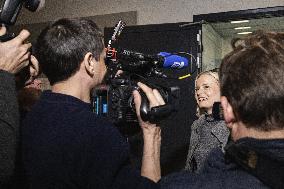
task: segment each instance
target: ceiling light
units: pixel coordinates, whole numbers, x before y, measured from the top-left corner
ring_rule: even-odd
[[[233,29],[238,30],[250,29],[252,27],[247,26],[249,27],[237,27]]]
[[[253,32],[241,32],[239,33],[236,34],[242,35],[251,34]]]
[[[242,23],[246,23],[250,21],[248,20],[239,20],[237,21],[231,21],[232,24]]]

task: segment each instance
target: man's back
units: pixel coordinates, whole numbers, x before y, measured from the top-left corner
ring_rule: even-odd
[[[106,121],[96,117],[90,110],[90,105],[72,96],[57,93],[45,92],[41,98],[24,122],[22,135],[23,139],[23,154],[24,166],[27,176],[31,188],[120,188],[133,188],[140,185],[145,187],[149,185],[149,188],[153,183],[142,177],[141,178],[139,171],[134,171],[130,169],[128,155],[128,145],[123,137],[119,134],[118,130]]]
[[[284,156],[284,140],[279,139],[275,140],[259,140],[251,138],[244,138],[237,142],[237,145],[248,146],[251,150],[256,152],[261,155],[257,157],[256,164],[262,163],[259,159],[263,159],[263,155],[269,159],[266,165],[262,164],[256,166],[262,168],[261,179],[256,176],[251,172],[247,171],[237,164],[229,156],[225,157],[222,151],[216,148],[211,152],[203,169],[199,174],[194,174],[187,171],[170,175],[162,179],[161,183],[162,189],[185,189],[189,188],[193,189],[202,188],[215,189],[219,188],[230,189],[249,188],[256,189],[269,188],[268,185],[273,186],[273,188],[280,188],[284,181],[283,174],[281,174],[281,170],[283,170]],[[277,162],[279,172],[271,169],[272,163]],[[237,159],[241,160],[246,157],[246,153],[242,157],[237,155]],[[264,184],[261,180],[268,182]]]

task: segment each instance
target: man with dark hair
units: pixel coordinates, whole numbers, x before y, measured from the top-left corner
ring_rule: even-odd
[[[226,56],[223,60],[220,68],[221,100],[224,116],[227,125],[231,131],[231,135],[233,142],[226,145],[225,157],[219,148],[212,151],[204,167],[198,175],[183,172],[170,175],[162,179],[161,184],[163,189],[209,188],[283,188],[284,184],[284,76],[284,33],[279,33],[259,31],[247,37],[234,42],[233,47],[233,51]]]
[[[160,180],[160,163],[159,159],[160,147],[160,128],[153,124],[143,121],[140,116],[140,111],[136,111],[144,137],[144,150],[141,171],[132,169],[130,165],[128,144],[115,127],[105,119],[97,117],[91,112],[90,99],[91,90],[102,82],[106,72],[105,53],[102,34],[94,22],[84,19],[60,19],[50,25],[42,31],[37,41],[36,50],[36,55],[39,60],[43,72],[49,80],[52,90],[44,92],[40,99],[26,117],[23,128],[23,161],[28,183],[31,188],[41,189],[48,188],[97,188],[101,189],[112,188],[155,188],[159,186],[156,182]],[[157,90],[153,90],[141,83],[137,83],[146,94],[152,107],[165,104]],[[139,110],[141,102],[141,95],[135,90],[134,95],[135,108]]]

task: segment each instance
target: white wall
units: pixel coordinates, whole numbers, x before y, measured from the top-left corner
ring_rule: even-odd
[[[223,38],[222,43],[222,54],[221,58],[224,58],[225,55],[232,51],[232,49],[231,42],[232,38]]]
[[[279,6],[284,6],[284,0],[210,0],[111,0],[46,0],[46,6],[39,13],[31,13],[25,10],[22,11],[17,23],[25,24],[28,23],[36,23],[54,20],[63,17],[73,17],[90,16],[132,11],[137,11],[138,15],[137,22],[139,25],[164,23],[187,22],[191,22],[194,15],[230,11],[251,9],[268,7]]]
[[[223,42],[222,44],[223,39],[213,28],[210,24],[203,24],[202,29],[202,42],[203,46],[202,59],[202,71],[210,70],[216,68],[217,66],[218,68],[221,61],[222,56]]]

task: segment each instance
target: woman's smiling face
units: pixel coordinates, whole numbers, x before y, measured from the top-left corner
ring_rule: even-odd
[[[219,102],[220,100],[220,90],[219,81],[212,75],[208,73],[203,73],[205,74],[200,75],[196,81],[195,92],[195,98],[197,102],[199,108],[205,110],[209,115],[210,113],[211,115],[214,102]]]

